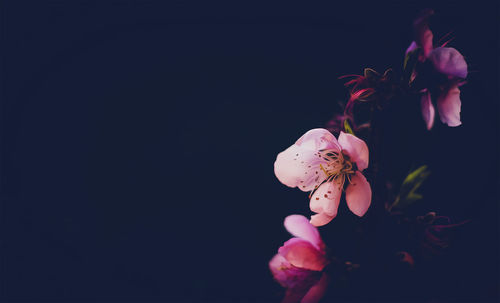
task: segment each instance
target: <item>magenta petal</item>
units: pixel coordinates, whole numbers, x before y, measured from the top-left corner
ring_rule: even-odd
[[[436,70],[441,73],[450,76],[461,78],[466,78],[467,74],[467,64],[464,58],[455,48],[440,47],[435,49],[430,53],[429,58],[432,62]]]
[[[423,54],[426,58],[427,58],[432,51],[433,47],[433,33],[428,29],[426,29],[421,32],[419,39],[419,43],[422,48]]]
[[[461,125],[460,116],[461,106],[460,95],[460,91],[457,85],[455,85],[443,93],[438,97],[437,104],[438,109],[441,121],[451,127],[453,127]]]
[[[283,246],[279,248],[278,253],[284,257],[292,265],[299,268],[307,269],[311,270],[320,271],[324,268],[327,262],[326,258],[324,253],[316,248],[308,241],[298,238],[293,238],[285,242]]]
[[[329,282],[329,278],[327,274],[323,273],[323,274],[320,280],[315,285],[314,284],[300,302],[303,303],[316,303],[320,301],[324,296],[326,292]]]
[[[414,22],[414,27],[416,38],[416,42],[418,46],[422,48],[422,56],[418,59],[423,62],[433,48],[433,34],[429,28],[429,19],[433,12],[432,10],[426,10],[421,12],[421,13],[418,17]]]
[[[307,131],[302,137],[297,140],[295,144],[303,148],[312,150],[316,151],[325,149],[329,149],[333,150],[340,151],[340,146],[335,137],[326,129],[318,128],[319,129],[314,129]]]
[[[276,254],[269,263],[269,267],[272,274],[275,280],[283,287],[291,289],[295,293],[299,295],[299,299],[295,302],[301,301],[299,300],[305,295],[312,285],[314,285],[319,279],[319,272],[295,267],[288,262],[284,257],[279,254]]]
[[[351,184],[349,184],[346,190],[346,201],[349,208],[353,213],[360,217],[364,215],[368,209],[371,203],[372,194],[370,185],[364,176],[358,171],[351,179]]]
[[[350,157],[350,160],[356,162],[358,170],[362,171],[368,167],[369,161],[369,152],[366,143],[362,140],[353,135],[341,132],[338,140],[342,148],[342,152]]]
[[[302,270],[304,271],[302,275],[293,277],[296,279],[293,287],[289,287],[286,292],[285,296],[281,302],[282,303],[292,303],[307,302],[303,301],[305,297],[311,289],[311,288],[318,284],[322,276],[320,272],[314,271]]]
[[[282,303],[297,303],[301,302],[302,298],[304,297],[308,290],[304,288],[299,288],[301,289],[287,289],[285,296],[281,302]]]
[[[284,221],[284,225],[288,232],[294,236],[308,241],[312,244],[318,249],[323,249],[324,245],[317,228],[310,224],[309,220],[305,217],[301,215],[288,215]]]
[[[426,124],[427,129],[430,130],[433,126],[435,118],[435,109],[431,101],[431,97],[430,93],[427,89],[422,96],[421,99],[421,108],[423,117]]]
[[[302,148],[302,147],[294,144],[290,147],[278,155],[274,165],[275,174],[280,182],[290,187],[297,187],[303,191],[311,191],[325,180],[327,176],[321,169],[320,165],[328,163],[323,158],[319,157],[317,152],[312,150]]]
[[[282,256],[280,254],[276,254],[271,260],[269,263],[269,267],[273,276],[278,283],[279,283],[284,287],[288,287],[288,280],[290,275],[287,271],[291,269],[292,267],[290,263]]]
[[[318,213],[324,213],[330,217],[334,217],[337,215],[337,211],[339,204],[340,199],[342,192],[342,184],[338,184],[338,182],[332,181],[324,183],[315,191],[310,200],[310,208],[313,212]]]

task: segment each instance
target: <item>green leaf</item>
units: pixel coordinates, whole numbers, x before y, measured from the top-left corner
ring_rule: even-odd
[[[345,132],[350,134],[355,135],[347,119],[345,120],[344,121],[344,128]]]
[[[390,207],[389,210],[396,207],[400,209],[405,208],[417,201],[422,199],[424,197],[422,195],[416,192],[430,174],[427,165],[423,165],[408,174],[401,186],[399,194],[396,198],[394,202]]]

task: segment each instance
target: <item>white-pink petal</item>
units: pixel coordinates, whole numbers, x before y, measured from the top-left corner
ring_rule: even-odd
[[[320,168],[320,164],[325,164],[328,162],[321,157],[320,157],[317,151],[309,150],[297,145],[293,145],[279,154],[274,164],[274,171],[276,176],[280,182],[290,187],[297,187],[303,191],[311,191],[325,180],[327,176]]]
[[[346,201],[349,209],[355,214],[360,217],[364,215],[367,211],[371,203],[372,193],[370,185],[364,176],[358,171],[357,171],[355,175],[351,177],[351,183],[347,186],[346,191]]]
[[[319,213],[324,213],[330,217],[336,217],[342,191],[342,185],[344,185],[334,181],[326,182],[319,186],[319,188],[315,191],[310,200],[310,208],[312,212]]]
[[[421,98],[421,108],[423,117],[426,124],[427,129],[430,130],[433,126],[435,118],[435,109],[431,101],[431,97],[430,93],[427,89],[423,94]]]
[[[335,216],[330,216],[325,213],[318,213],[320,214],[312,215],[311,218],[310,223],[315,226],[322,226],[328,224],[334,217]]]
[[[430,52],[429,57],[435,68],[439,72],[446,75],[461,78],[466,78],[467,74],[467,64],[464,58],[456,49],[452,48],[442,47],[438,47]]]
[[[451,127],[453,127],[461,125],[460,114],[461,108],[460,91],[457,84],[443,93],[438,97],[437,104],[438,109],[441,121]]]
[[[307,131],[302,137],[297,140],[295,144],[303,148],[312,150],[317,151],[325,149],[340,151],[340,146],[333,134],[328,131],[328,130],[320,128],[316,128],[318,129],[314,129]]]
[[[354,161],[357,165],[358,170],[362,171],[368,167],[369,163],[369,153],[368,148],[365,142],[355,136],[341,131],[338,141],[342,149],[342,152],[348,155],[351,161]]]
[[[317,228],[310,224],[309,220],[305,217],[301,215],[288,215],[284,221],[284,225],[288,232],[294,236],[308,241],[312,244],[318,249],[320,250],[324,248],[324,245]]]

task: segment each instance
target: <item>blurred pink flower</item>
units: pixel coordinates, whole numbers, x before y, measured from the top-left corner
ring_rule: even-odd
[[[437,93],[437,106],[441,122],[451,127],[453,127],[461,125],[460,114],[461,108],[460,91],[459,87],[462,81],[467,75],[467,65],[462,55],[454,48],[439,47],[432,50],[427,58],[433,65],[435,71],[442,75],[446,76],[446,80],[444,84],[439,85],[435,90]],[[422,90],[423,94],[421,98],[421,104],[423,116],[428,130],[432,128],[434,121],[435,110],[431,100],[430,87]]]
[[[372,193],[370,185],[361,172],[368,167],[369,153],[366,143],[353,135],[341,132],[337,141],[333,134],[325,129],[313,129],[304,134],[296,143],[278,155],[274,165],[275,174],[280,182],[290,187],[297,187],[303,191],[313,191],[310,200],[310,209],[317,214],[313,215],[310,222],[315,226],[321,226],[330,222],[336,215],[345,181],[347,179],[349,183],[346,189],[346,201],[350,210],[358,216],[363,216],[370,206]]]
[[[269,263],[269,267],[276,281],[281,285],[287,289],[285,296],[282,302],[287,303],[299,302],[306,303],[312,303],[317,302],[324,296],[328,283],[328,276],[322,272],[325,267],[328,263],[325,250],[325,246],[316,227],[312,226],[306,217],[299,215],[291,215],[284,219],[284,226],[294,237],[284,243],[279,249],[277,254],[273,257]]]
[[[430,10],[424,12],[414,23],[416,41],[412,42],[406,52],[407,54],[419,47],[423,50],[419,55],[419,61],[423,62],[427,60],[431,63],[434,71],[447,79],[435,87],[427,87],[422,90],[421,103],[422,114],[428,130],[433,127],[435,116],[435,109],[431,99],[431,91],[436,92],[437,98],[437,104],[440,120],[449,126],[453,127],[461,125],[460,115],[461,107],[460,92],[459,87],[467,76],[468,68],[464,58],[456,49],[448,47],[444,47],[447,42],[440,47],[434,48],[433,43],[433,35],[428,26],[428,19],[434,12]]]

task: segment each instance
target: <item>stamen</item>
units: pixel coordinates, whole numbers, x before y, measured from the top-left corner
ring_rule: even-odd
[[[352,175],[350,174],[348,175],[347,176],[348,182],[351,184],[352,183],[351,178]]]
[[[320,164],[319,166],[321,171],[325,174],[327,178],[323,183],[329,182],[333,182],[339,184],[342,188],[346,180],[350,183],[352,183],[351,176],[354,175],[357,170],[357,166],[356,163],[351,162],[349,157],[341,152],[333,150],[321,150],[317,153],[319,157],[327,161],[326,165]],[[310,194],[309,197],[311,197],[319,186],[318,184]]]
[[[327,177],[329,176],[327,171],[326,170],[322,165],[321,163],[320,165],[320,169],[325,173]]]

